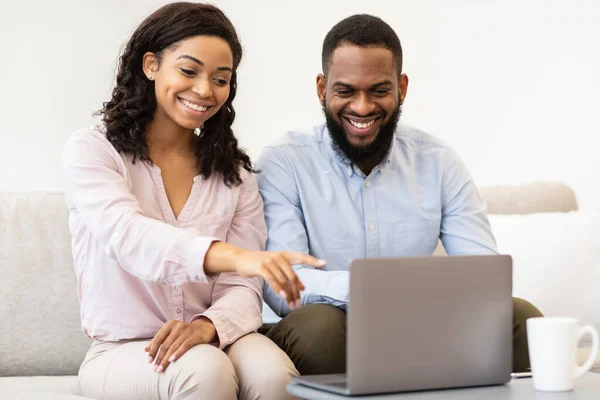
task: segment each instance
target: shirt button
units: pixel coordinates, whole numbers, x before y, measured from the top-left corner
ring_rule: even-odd
[[[177,308],[176,311],[177,314],[180,314],[181,313],[181,309],[179,308]]]
[[[176,291],[180,291],[181,289],[182,288],[178,285],[176,285],[175,288]]]
[[[368,187],[370,186],[370,181],[367,180],[365,183],[365,186]]]
[[[375,229],[374,225],[372,224],[371,223],[368,227],[369,230],[372,231]]]

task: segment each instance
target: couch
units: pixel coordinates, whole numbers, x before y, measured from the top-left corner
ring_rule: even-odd
[[[0,193],[0,322],[0,399],[86,399],[78,394],[77,371],[91,340],[80,331],[80,319],[64,195],[60,193]],[[491,223],[501,252],[512,254],[514,259],[514,295],[529,299],[547,315],[570,315],[600,328],[600,295],[597,286],[600,276],[600,247],[597,243],[600,232],[600,216],[578,211],[574,193],[564,184],[541,183],[528,186],[483,188],[481,192],[488,205]],[[580,357],[585,357],[585,342]]]

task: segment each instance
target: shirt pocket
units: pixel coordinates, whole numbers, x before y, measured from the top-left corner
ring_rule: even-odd
[[[397,256],[415,256],[430,255],[435,247],[439,234],[436,234],[435,226],[436,222],[426,218],[415,218],[398,221],[395,225],[395,250]]]
[[[212,237],[216,237],[222,241],[226,241],[228,232],[230,228],[233,217],[233,214],[213,214],[209,215],[204,215],[200,217],[198,221],[195,225],[195,228],[199,230],[203,236]]]

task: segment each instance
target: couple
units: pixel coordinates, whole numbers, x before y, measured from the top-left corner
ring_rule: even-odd
[[[390,27],[375,16],[355,15],[340,22],[327,33],[322,50],[323,73],[317,77],[317,91],[327,122],[308,133],[290,133],[279,144],[266,148],[255,170],[248,155],[240,149],[231,127],[235,117],[236,71],[243,53],[233,25],[218,8],[206,4],[174,3],[158,9],[137,28],[123,52],[112,97],[101,110],[102,125],[74,134],[65,145],[63,160],[83,331],[94,340],[79,371],[81,394],[98,399],[290,399],[284,388],[292,375],[343,372],[345,368],[345,309],[348,297],[348,266],[353,258],[432,254],[439,237],[450,255],[495,253],[495,244],[481,199],[464,165],[452,150],[427,134],[397,124],[409,82],[402,70],[402,51],[398,37]],[[530,303],[515,299],[514,366],[517,371],[528,368],[525,318],[541,315]],[[265,301],[284,319],[261,335],[263,288]]]

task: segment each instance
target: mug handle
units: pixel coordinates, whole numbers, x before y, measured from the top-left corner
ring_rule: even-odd
[[[590,325],[585,326],[580,328],[578,342],[579,342],[584,335],[588,333],[592,336],[592,350],[588,358],[585,363],[581,367],[577,367],[575,373],[575,378],[579,377],[591,369],[591,368],[595,363],[598,355],[599,349],[599,337],[597,332],[595,328]]]

